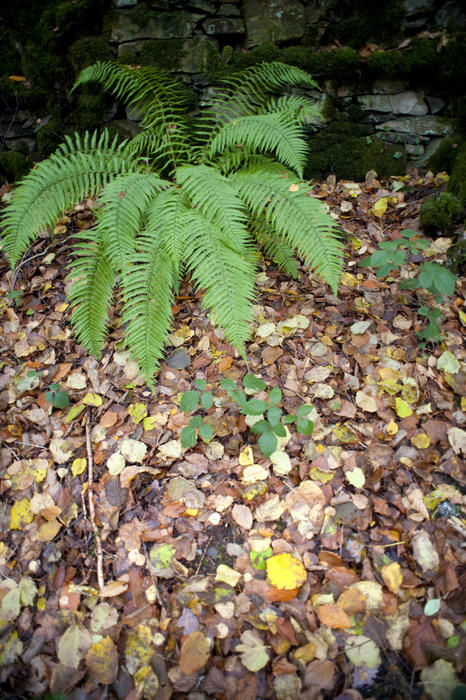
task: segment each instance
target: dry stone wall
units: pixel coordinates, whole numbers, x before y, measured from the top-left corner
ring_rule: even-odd
[[[232,53],[233,59],[247,55],[264,45],[285,48],[314,45],[315,52],[325,54],[325,43],[337,32],[339,23],[349,20],[341,16],[342,3],[335,0],[138,0],[109,0],[106,42],[112,55],[125,63],[154,63],[177,73],[183,80],[193,84],[201,101],[209,86],[209,75],[220,70]],[[344,71],[334,70],[331,79],[319,80],[324,92],[309,92],[319,109],[319,116],[309,123],[309,134],[331,128],[336,113],[341,114],[350,107],[358,107],[359,123],[356,132],[389,144],[394,144],[414,162],[425,163],[444,137],[452,133],[455,127],[448,96],[439,94],[433,80],[431,85],[423,78],[419,84],[407,79],[376,79],[371,82],[358,79],[358,71],[353,69],[353,79],[349,80]],[[401,10],[399,32],[408,38],[423,32],[435,37],[452,25],[466,30],[466,10],[451,0],[400,0],[394,4]],[[22,109],[16,111],[13,119],[4,119],[1,126],[4,147],[8,150],[23,149],[32,154],[36,149],[37,130],[46,124],[50,114],[34,115]],[[132,133],[138,131],[138,114],[130,111],[123,114],[115,106],[108,108],[102,121],[112,122]],[[331,45],[338,47],[338,40]]]

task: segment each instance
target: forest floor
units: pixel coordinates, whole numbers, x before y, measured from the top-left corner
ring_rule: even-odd
[[[53,238],[44,234],[13,276],[2,257],[0,291],[1,360],[0,369],[0,686],[4,696],[83,699],[190,698],[307,700],[377,698],[447,700],[461,681],[466,648],[465,601],[465,536],[466,368],[463,341],[466,311],[464,278],[457,281],[455,294],[440,304],[442,342],[422,347],[416,332],[426,324],[415,292],[399,288],[400,280],[415,271],[423,259],[443,262],[451,239],[439,238],[390,277],[378,278],[373,269],[358,264],[384,240],[396,240],[403,229],[419,231],[419,204],[445,184],[441,177],[410,175],[383,181],[317,183],[313,194],[325,200],[346,233],[348,255],[338,298],[322,283],[305,275],[295,282],[264,261],[258,280],[257,312],[246,364],[210,325],[187,281],[176,301],[175,322],[166,359],[151,393],[121,344],[117,309],[113,313],[107,346],[100,361],[88,356],[71,333],[66,297],[67,238],[93,223],[92,201],[81,205],[58,222]],[[294,414],[301,404],[312,404],[313,435],[298,434],[293,424],[272,461],[263,457],[248,423],[218,382],[226,377],[240,384],[248,372],[281,389],[283,411]],[[216,399],[210,409],[198,411],[214,429],[213,439],[184,450],[179,436],[191,417],[179,409],[181,393],[194,389],[194,379],[203,380]],[[429,307],[438,306],[431,294],[419,292]]]

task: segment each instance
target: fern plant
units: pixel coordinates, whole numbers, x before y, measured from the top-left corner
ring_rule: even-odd
[[[302,126],[313,107],[305,97],[290,94],[278,95],[291,88],[315,88],[315,83],[305,71],[280,63],[260,64],[222,81],[209,102],[193,114],[191,97],[187,89],[169,74],[154,67],[135,68],[112,62],[99,62],[82,71],[73,89],[86,82],[98,82],[115,97],[142,114],[142,130],[134,139],[118,144],[108,133],[68,137],[55,153],[41,163],[19,184],[2,217],[3,249],[13,268],[40,232],[53,224],[59,216],[83,198],[97,197],[96,226],[77,235],[71,254],[69,299],[73,308],[71,321],[78,338],[91,354],[99,356],[105,341],[107,316],[115,285],[120,286],[127,345],[149,382],[160,364],[171,321],[171,306],[184,274],[189,273],[196,288],[204,290],[203,303],[213,322],[223,328],[227,339],[245,356],[245,343],[249,335],[259,246],[289,274],[297,277],[296,254],[336,292],[342,270],[342,248],[335,223],[321,202],[309,195],[309,187],[302,179],[307,151]]]

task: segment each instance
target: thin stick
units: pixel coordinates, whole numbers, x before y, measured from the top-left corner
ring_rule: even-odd
[[[95,509],[93,495],[93,457],[91,444],[90,427],[90,411],[88,411],[85,428],[86,438],[86,445],[88,461],[88,503],[90,520],[96,544],[97,560],[97,573],[98,585],[100,590],[104,589],[103,559],[103,553],[101,539],[95,521]]]

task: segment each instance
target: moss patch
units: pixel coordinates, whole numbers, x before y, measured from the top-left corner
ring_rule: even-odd
[[[430,198],[424,201],[421,207],[420,214],[420,222],[426,233],[431,234],[435,234],[439,231],[446,233],[450,233],[455,224],[460,220],[462,214],[463,208],[459,200],[453,195],[449,193],[440,193],[439,195]]]
[[[0,154],[0,183],[7,181],[11,183],[18,181],[27,174],[30,169],[31,165],[24,154],[16,151],[5,151]]]
[[[466,143],[463,143],[454,162],[448,187],[448,191],[456,196],[464,207],[466,207]]]
[[[306,178],[324,178],[333,173],[338,178],[362,181],[369,170],[375,170],[380,177],[404,174],[406,169],[406,153],[395,145],[383,143],[378,139],[369,139],[364,137],[344,135],[341,130],[325,129],[310,140],[310,147],[311,151],[306,168]]]

